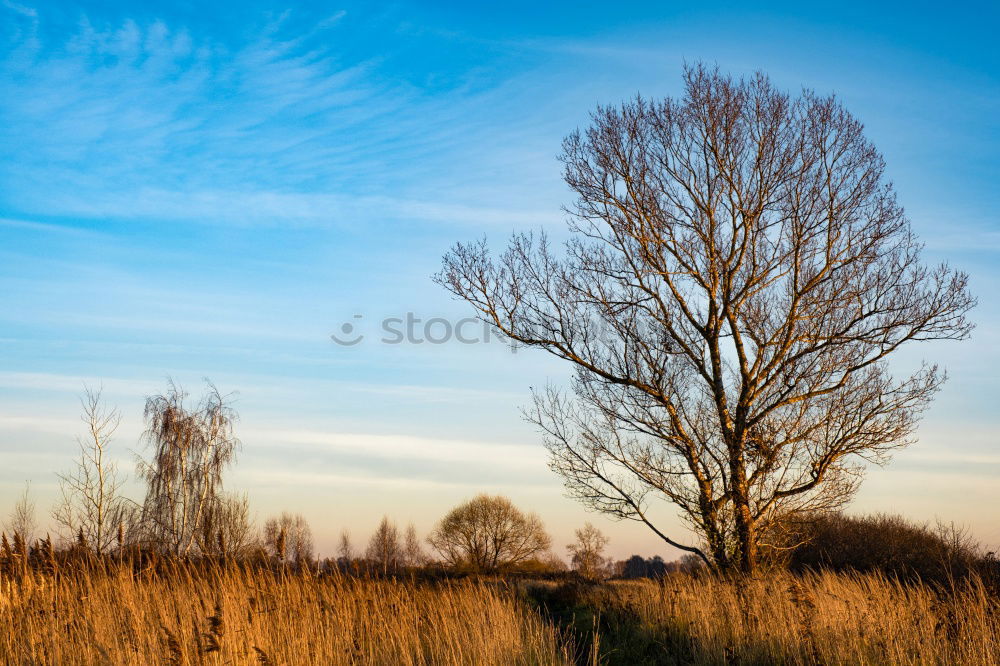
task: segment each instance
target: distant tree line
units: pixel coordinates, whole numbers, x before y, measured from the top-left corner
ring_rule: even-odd
[[[538,515],[521,510],[508,497],[480,494],[448,511],[423,540],[412,523],[402,530],[385,515],[366,544],[356,547],[348,530],[340,534],[335,557],[317,559],[311,527],[302,515],[286,511],[265,520],[260,530],[254,524],[247,495],[224,489],[224,473],[234,464],[240,444],[234,432],[238,417],[229,398],[209,383],[205,395],[192,405],[183,389],[170,382],[166,392],[147,398],[143,436],[150,456],[138,462],[139,478],[145,483],[145,496],[138,502],[122,495],[124,479],[107,451],[121,420],[120,412],[103,404],[101,391],[86,389],[81,400],[84,433],[78,440],[79,452],[72,469],[58,475],[61,493],[51,513],[58,537],[39,536],[35,505],[27,485],[4,523],[0,543],[0,571],[56,566],[57,561],[85,562],[109,558],[146,560],[150,557],[221,560],[291,569],[374,575],[394,575],[424,571],[494,574],[573,574],[585,580],[652,578],[708,571],[701,557],[690,552],[676,561],[637,555],[616,562],[605,555],[609,539],[590,522],[575,531],[575,540],[566,547],[569,564],[551,551],[552,540]],[[895,516],[852,517],[829,511],[795,515],[774,523],[766,536],[772,546],[761,566],[787,568],[794,572],[825,569],[843,572],[879,572],[899,580],[917,580],[944,584],[973,575],[1000,582],[1000,567],[994,553],[984,553],[966,531],[953,525],[919,525]]]
[[[75,558],[155,556],[186,559],[209,558],[270,564],[297,569],[306,568],[389,574],[429,566],[470,573],[498,573],[516,570],[543,572],[566,571],[566,564],[551,552],[551,539],[538,515],[520,510],[506,497],[481,494],[450,510],[423,540],[411,523],[402,532],[388,516],[383,518],[365,547],[356,550],[348,531],[341,532],[336,557],[317,561],[312,531],[304,516],[286,511],[267,519],[259,530],[254,524],[247,495],[226,489],[225,474],[234,465],[241,444],[234,431],[238,418],[230,397],[209,382],[203,396],[192,403],[187,392],[171,381],[164,392],[147,398],[144,411],[145,428],[141,436],[148,457],[138,459],[137,474],[146,492],[139,502],[123,495],[125,480],[109,450],[122,419],[119,410],[104,403],[101,390],[85,389],[81,402],[84,433],[78,439],[78,454],[70,471],[58,474],[60,495],[51,513],[57,536],[39,537],[34,505],[27,485],[3,527],[1,556],[6,564],[45,561],[61,553]],[[601,553],[608,540],[589,524],[577,533],[578,543],[570,546],[573,568],[586,577],[603,577],[610,572]]]

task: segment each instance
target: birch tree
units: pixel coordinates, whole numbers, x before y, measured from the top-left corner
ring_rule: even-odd
[[[370,539],[365,554],[366,559],[373,563],[385,573],[396,569],[404,563],[404,553],[403,546],[400,541],[398,528],[395,523],[386,516],[384,516],[375,532]]]
[[[81,398],[82,416],[86,434],[77,438],[79,455],[72,470],[59,475],[60,497],[52,512],[53,518],[63,539],[69,541],[80,538],[98,554],[106,553],[116,546],[119,533],[131,520],[135,507],[134,503],[119,494],[125,480],[119,473],[117,465],[109,455],[108,448],[121,422],[121,416],[118,410],[103,403],[101,389],[93,390],[88,387]]]
[[[215,515],[219,504],[224,498],[222,492],[222,474],[234,461],[239,442],[234,433],[234,426],[237,416],[228,399],[210,383],[204,397],[194,407],[186,404],[187,393],[171,382],[166,393],[149,397],[146,402],[145,415],[147,427],[143,437],[152,449],[151,460],[139,462],[138,474],[148,485],[142,511],[142,525],[147,541],[174,555],[184,556],[198,553],[197,539],[212,529],[204,524]]]

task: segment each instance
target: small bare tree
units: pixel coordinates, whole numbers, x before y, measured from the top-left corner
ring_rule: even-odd
[[[204,522],[212,517],[215,508],[222,497],[222,473],[234,461],[239,442],[233,430],[237,416],[228,399],[209,383],[207,392],[198,405],[192,408],[185,405],[186,393],[171,382],[166,393],[147,398],[145,410],[147,428],[144,438],[153,449],[151,461],[139,461],[138,475],[147,482],[147,490],[142,512],[142,522],[149,542],[175,555],[189,555],[205,531]]]
[[[51,514],[64,541],[80,540],[80,536],[99,555],[115,548],[120,528],[131,522],[131,514],[135,507],[134,503],[119,494],[125,480],[119,475],[117,466],[108,454],[108,447],[121,421],[119,410],[102,404],[102,391],[86,387],[81,402],[86,434],[78,438],[79,456],[72,470],[59,475],[60,497]]]
[[[397,526],[385,515],[370,540],[366,552],[366,558],[382,569],[384,573],[397,568],[404,563],[404,552],[400,542]]]
[[[355,553],[351,538],[350,533],[346,528],[340,532],[337,550],[338,558],[339,562],[343,564],[350,564],[355,558]]]
[[[207,507],[200,531],[197,543],[199,549],[202,553],[224,557],[240,558],[253,548],[257,542],[254,532],[254,523],[251,517],[248,496],[244,494],[223,494]]]
[[[934,365],[897,380],[890,371],[889,359],[909,342],[965,338],[972,327],[965,315],[974,304],[963,273],[922,264],[919,244],[884,172],[884,161],[855,120],[835,99],[807,92],[796,99],[776,89],[764,75],[738,81],[700,65],[685,69],[685,97],[597,108],[590,127],[564,141],[564,177],[576,196],[564,259],[554,255],[545,236],[516,235],[506,252],[494,260],[485,242],[455,246],[436,279],[515,344],[541,348],[574,365],[573,399],[553,388],[538,393],[526,416],[543,431],[553,469],[564,478],[570,494],[597,511],[643,522],[666,542],[725,570],[754,571],[763,539],[782,516],[840,506],[853,495],[866,461],[881,462],[910,440],[919,417],[945,377]],[[659,500],[677,506],[705,545],[683,544],[667,535],[656,509]]]
[[[5,524],[5,530],[14,537],[20,539],[23,544],[29,544],[33,541],[37,527],[36,512],[36,505],[30,494],[30,482],[25,482],[24,489],[15,504]]]
[[[403,547],[403,560],[407,566],[414,567],[418,567],[424,565],[427,559],[414,525],[410,523],[405,532]]]
[[[428,541],[447,563],[453,566],[466,566],[478,571],[494,571],[520,563],[540,555],[549,549],[551,542],[538,515],[521,512],[507,497],[482,494],[451,510],[429,535]]]
[[[297,564],[309,563],[312,559],[314,550],[312,531],[306,519],[300,514],[294,514],[287,512],[283,512],[280,516],[266,520],[263,531],[264,546],[278,559],[291,561]]]
[[[575,530],[576,542],[567,546],[574,570],[584,577],[590,579],[602,578],[608,568],[608,562],[602,553],[610,540],[597,528],[587,521],[583,528]]]

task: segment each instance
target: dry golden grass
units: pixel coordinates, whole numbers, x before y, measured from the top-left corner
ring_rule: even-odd
[[[643,646],[672,655],[655,663],[721,664],[726,663],[776,664],[931,664],[1000,665],[1000,601],[977,582],[964,584],[943,595],[926,586],[904,586],[877,576],[850,577],[828,573],[799,578],[778,574],[740,584],[709,578],[671,577],[660,584],[650,581],[618,582],[580,595],[593,607],[616,616],[600,642],[617,646],[616,663],[638,663]]]
[[[780,573],[740,584],[712,578],[670,577],[661,582],[629,581],[593,586],[530,583],[525,587],[500,580],[425,582],[288,574],[262,569],[176,567],[140,575],[111,566],[109,571],[62,570],[59,576],[35,572],[0,580],[0,662],[13,664],[568,664],[574,661],[597,664],[959,664],[1000,666],[1000,602],[976,582],[944,594],[924,586],[903,586],[876,576],[852,577],[824,574],[799,578]]]
[[[470,582],[428,584],[340,577],[285,576],[265,570],[245,572],[233,568],[199,573],[180,567],[170,575],[134,577],[126,571],[94,574],[76,572],[58,577],[33,575],[21,582],[5,581],[0,596],[0,653],[6,663],[31,664],[564,664],[568,661],[560,632],[524,606],[513,592],[501,585]]]

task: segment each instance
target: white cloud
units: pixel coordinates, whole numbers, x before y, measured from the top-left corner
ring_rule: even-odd
[[[37,10],[28,6],[13,2],[12,0],[3,0],[3,6],[26,17],[34,19],[38,16]]]
[[[504,468],[529,468],[535,471],[545,467],[545,451],[541,446],[452,440],[402,435],[391,435],[351,432],[328,432],[309,430],[254,429],[243,436],[278,447],[289,444],[309,447],[324,451],[355,454],[367,457],[397,460],[422,460],[451,463],[458,465],[465,463],[485,463]]]
[[[158,387],[157,382],[115,378],[109,378],[80,375],[33,372],[18,372],[2,371],[0,375],[0,388],[23,390],[41,390],[50,392],[71,393],[78,395],[82,392],[85,385],[95,388],[103,387],[108,394],[121,394],[146,395]]]
[[[400,476],[370,476],[337,474],[332,473],[261,469],[245,469],[240,472],[240,478],[253,487],[274,486],[285,488],[338,488],[340,493],[345,488],[362,488],[401,491],[427,491],[443,489],[458,489],[470,494],[483,491],[483,484],[464,475],[460,481],[454,477],[443,479],[422,479]],[[549,485],[525,486],[525,488],[540,488],[548,489]]]
[[[921,452],[906,453],[907,458],[923,462],[934,463],[948,463],[978,465],[1000,465],[1000,454],[983,454],[967,453],[958,451],[954,452]]]
[[[49,203],[49,213],[96,218],[179,220],[189,220],[238,225],[283,225],[290,222],[310,226],[348,227],[363,222],[383,222],[396,221],[486,225],[506,228],[548,226],[562,222],[559,211],[531,210],[441,201],[411,199],[382,196],[356,196],[322,193],[293,193],[258,190],[238,191],[205,190],[191,191],[141,188],[135,191],[105,192],[99,196],[67,194]]]
[[[22,229],[45,233],[99,237],[105,235],[93,230],[63,225],[46,223],[22,219],[0,218],[0,226],[4,226],[10,228]]]
[[[17,416],[0,414],[0,431],[27,431],[59,435],[73,435],[80,429],[80,421],[63,418],[56,418],[41,416]],[[4,456],[10,455],[6,450]]]

